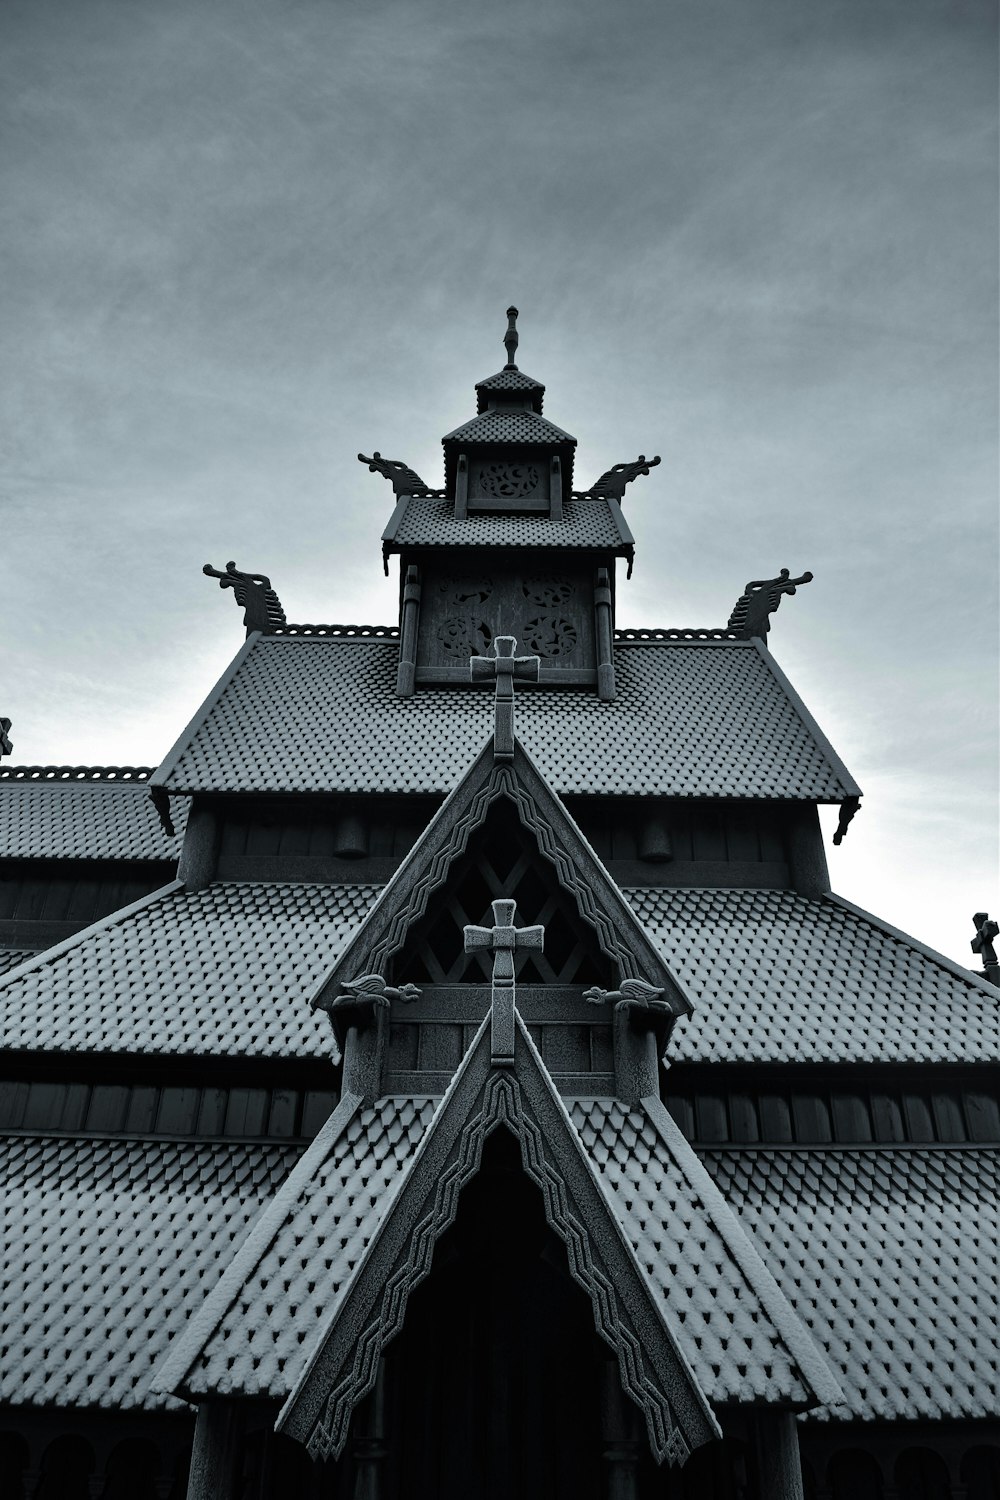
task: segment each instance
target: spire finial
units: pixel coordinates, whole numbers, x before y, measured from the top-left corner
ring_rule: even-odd
[[[507,364],[505,368],[512,369],[517,368],[514,358],[519,340],[516,325],[518,310],[515,306],[511,306],[507,309],[508,327],[503,341],[507,351]]]

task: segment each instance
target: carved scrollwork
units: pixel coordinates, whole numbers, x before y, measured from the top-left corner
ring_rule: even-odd
[[[529,651],[541,657],[551,658],[567,656],[574,652],[578,644],[578,634],[576,624],[566,616],[556,613],[545,613],[527,621],[524,628],[523,638]]]
[[[457,615],[446,618],[441,624],[437,632],[438,641],[448,655],[467,661],[470,656],[485,655],[492,642],[492,631],[488,624],[475,616]]]
[[[488,464],[484,464],[480,472],[480,485],[484,493],[495,498],[521,498],[533,494],[539,483],[539,471],[534,465],[495,462]]]
[[[526,598],[534,604],[553,607],[563,604],[571,598],[575,591],[572,583],[565,579],[554,577],[530,576],[522,582],[522,590]]]
[[[457,580],[453,578],[443,581],[440,585],[441,592],[446,595],[449,601],[458,606],[467,606],[483,603],[492,595],[494,585],[492,578],[486,575]]]

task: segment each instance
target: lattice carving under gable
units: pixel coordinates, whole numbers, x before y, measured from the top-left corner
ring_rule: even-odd
[[[553,866],[542,857],[532,835],[520,824],[515,810],[506,799],[494,804],[482,826],[471,837],[465,853],[453,864],[446,882],[431,898],[425,913],[410,930],[403,948],[392,962],[395,980],[434,984],[479,983],[491,976],[491,955],[464,953],[464,926],[492,924],[490,903],[500,896],[517,901],[517,925],[545,925],[544,952],[522,950],[514,958],[518,977],[523,983],[560,984],[610,984],[613,966],[600,949],[594,930],[580,917],[574,898],[560,884]]]

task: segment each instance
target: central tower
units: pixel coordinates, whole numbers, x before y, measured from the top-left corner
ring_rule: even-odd
[[[507,363],[500,371],[476,384],[477,415],[444,436],[445,489],[434,492],[401,462],[358,456],[392,480],[398,503],[383,536],[384,555],[400,554],[400,649],[396,692],[407,697],[420,687],[469,683],[469,656],[486,654],[496,635],[516,636],[520,649],[540,658],[540,684],[594,690],[605,700],[616,696],[612,649],[616,557],[632,558],[634,542],[620,507],[625,484],[660,460],[617,466],[589,491],[572,490],[576,439],[542,415],[544,386],[516,366],[517,308],[510,307],[506,335]]]

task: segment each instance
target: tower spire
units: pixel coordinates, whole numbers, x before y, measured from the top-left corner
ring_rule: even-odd
[[[507,309],[508,327],[503,341],[507,351],[507,364],[504,368],[516,370],[515,355],[519,340],[516,325],[518,310],[515,306],[511,306]]]

